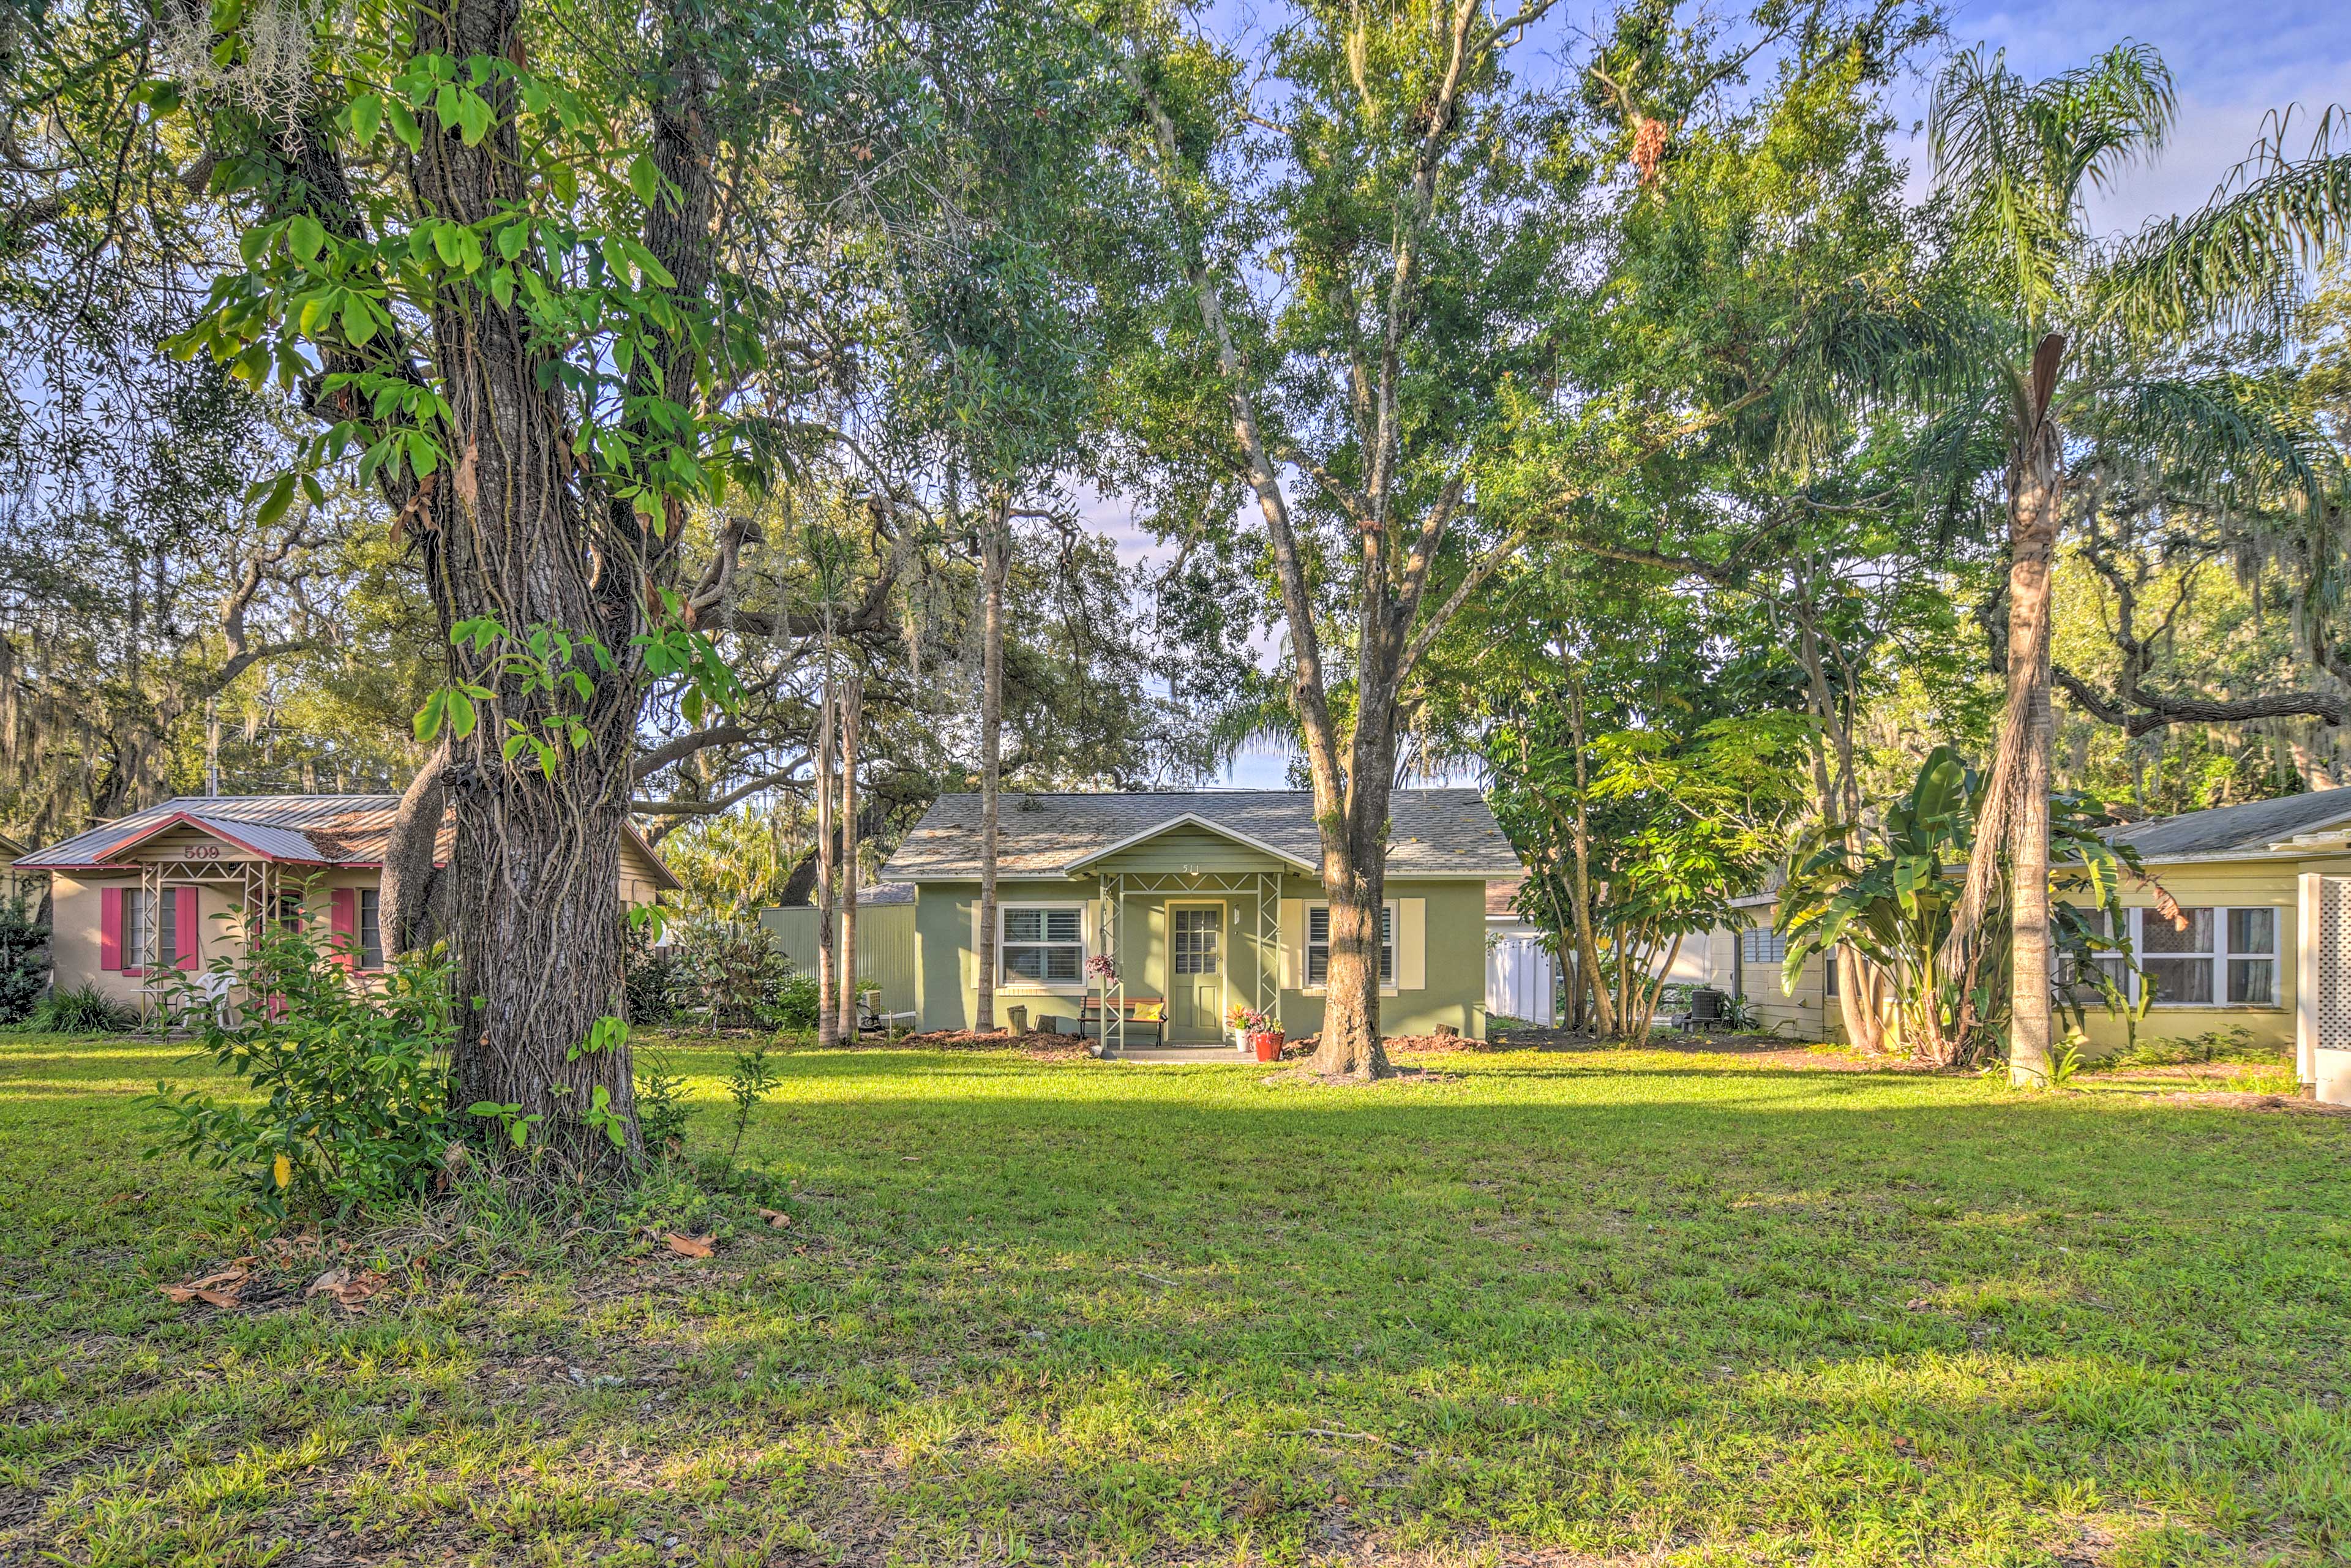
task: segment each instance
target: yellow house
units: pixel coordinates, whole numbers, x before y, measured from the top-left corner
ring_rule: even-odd
[[[142,1010],[177,977],[243,950],[247,919],[260,910],[323,924],[323,935],[348,951],[359,971],[380,969],[385,963],[377,909],[383,852],[399,802],[398,796],[178,797],[17,858],[15,873],[47,874],[52,881],[52,977],[57,989],[87,988]],[[624,836],[621,858],[622,896],[631,904],[653,902],[658,891],[681,885],[632,829]],[[444,819],[436,856],[444,864],[454,839],[454,822]]]
[[[2256,1042],[2295,1051],[2303,1082],[2325,1087],[2339,1076],[2344,1095],[2351,1097],[2351,789],[2335,789],[2216,809],[2121,827],[2109,837],[2137,849],[2150,877],[2180,906],[2181,923],[2158,915],[2153,887],[2126,887],[2124,897],[2141,973],[2125,977],[2132,1001],[2147,1000],[2138,1035],[2184,1037],[2241,1028]],[[1746,997],[1762,1018],[1796,1038],[1835,1041],[1844,1039],[1833,977],[1817,958],[1808,963],[1792,990],[1781,986],[1783,942],[1772,929],[1777,899],[1768,893],[1742,902],[1743,924],[1718,928],[1709,937],[1712,972]],[[2084,1027],[2093,1052],[2119,1049],[2127,1036],[2127,1022],[2092,1004]]]

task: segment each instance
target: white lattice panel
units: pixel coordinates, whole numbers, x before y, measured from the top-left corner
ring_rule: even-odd
[[[2317,946],[2317,972],[2316,1044],[2319,1050],[2351,1050],[2351,877],[2328,876],[2320,879],[2319,937]]]

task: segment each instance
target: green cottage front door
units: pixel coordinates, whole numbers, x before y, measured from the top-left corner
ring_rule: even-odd
[[[1170,951],[1169,1014],[1168,1037],[1170,1043],[1212,1043],[1221,1040],[1226,988],[1221,936],[1225,907],[1219,904],[1169,904],[1167,911]]]

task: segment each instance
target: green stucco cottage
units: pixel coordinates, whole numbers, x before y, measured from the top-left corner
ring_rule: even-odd
[[[1000,797],[998,929],[983,933],[978,923],[979,796],[941,796],[883,868],[884,878],[914,885],[914,1008],[925,1030],[974,1027],[979,962],[997,966],[998,1023],[1010,1007],[1025,1007],[1033,1028],[1058,1019],[1070,1028],[1102,984],[1089,979],[1088,959],[1107,953],[1114,962],[1109,1046],[1122,1046],[1121,1019],[1141,1005],[1163,1014],[1166,1045],[1217,1043],[1227,1008],[1237,1003],[1273,1014],[1293,1037],[1320,1030],[1328,925],[1318,873],[1320,849],[1307,791],[1005,793]],[[1386,865],[1384,1030],[1390,1034],[1432,1033],[1442,1024],[1479,1039],[1485,1031],[1485,885],[1489,879],[1516,879],[1522,869],[1479,791],[1468,789],[1399,789],[1393,800]]]

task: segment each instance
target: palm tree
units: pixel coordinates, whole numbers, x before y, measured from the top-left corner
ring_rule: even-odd
[[[1999,313],[2005,345],[1984,413],[2003,423],[2010,547],[2008,694],[1978,842],[2008,842],[2013,874],[2011,1082],[2046,1082],[2051,1063],[2050,922],[2051,564],[2065,504],[2065,428],[2105,405],[2126,405],[2150,437],[2180,455],[2220,465],[2272,459],[2294,447],[2222,378],[2158,380],[2139,368],[2224,330],[2283,320],[2304,256],[2342,235],[2351,215],[2351,157],[2331,152],[2332,114],[2301,159],[2285,154],[2283,117],[2252,159],[2198,213],[2153,224],[2118,246],[2103,245],[2090,234],[2084,199],[2136,162],[2159,152],[2173,125],[2177,101],[2169,72],[2153,47],[2126,40],[2091,64],[2030,85],[1981,47],[1956,57],[1938,82],[1928,121],[1938,189],[1952,202],[1959,233],[1955,258],[1970,287]],[[1976,854],[1944,952],[1954,960],[1974,948],[1974,930],[2000,887],[1999,855]]]

